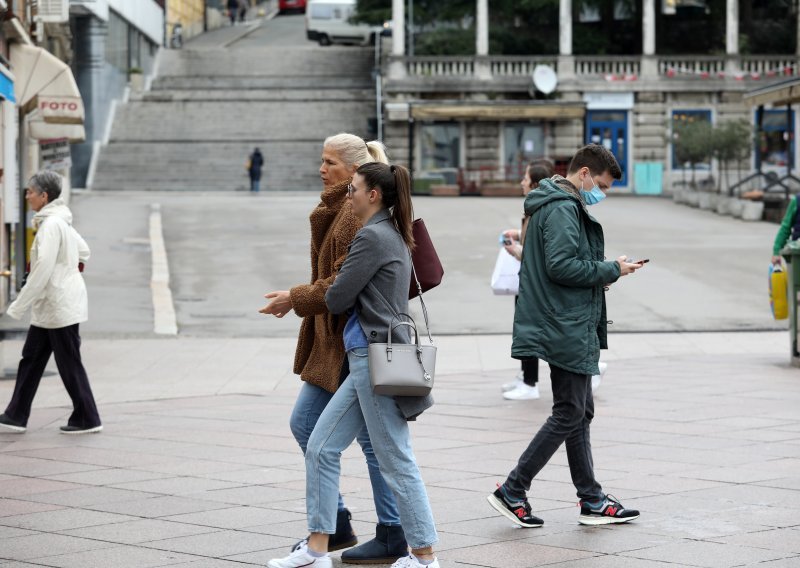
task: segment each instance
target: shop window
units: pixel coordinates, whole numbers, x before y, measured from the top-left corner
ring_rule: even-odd
[[[691,110],[673,110],[671,124],[672,137],[671,152],[672,156],[671,167],[674,170],[690,169],[691,166],[681,145],[681,135],[691,136],[698,135],[706,126],[710,128],[712,123],[712,115],[711,110],[704,110],[695,109]],[[711,155],[694,164],[695,170],[710,170],[711,166]]]
[[[788,164],[790,153],[793,152],[794,112],[788,118],[786,110],[764,110],[762,120],[759,142],[759,155],[762,167],[773,168],[786,168]]]
[[[544,126],[540,123],[507,123],[504,128],[504,158],[505,174],[508,179],[514,179],[521,178],[524,174],[525,168],[532,160],[546,156]]]
[[[117,69],[127,73],[128,69],[128,25],[120,16],[113,11],[109,11],[108,28],[108,34],[106,38],[106,59],[108,63]]]
[[[421,170],[426,171],[444,168],[460,168],[461,128],[458,123],[435,123],[422,125],[420,133],[421,163]]]

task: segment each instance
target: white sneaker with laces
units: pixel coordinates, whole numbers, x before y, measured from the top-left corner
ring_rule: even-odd
[[[502,391],[507,392],[516,389],[520,384],[524,384],[523,383],[524,378],[522,370],[516,376],[514,380],[510,382],[506,383],[502,385]]]
[[[598,362],[600,373],[599,375],[593,375],[591,380],[592,388],[593,393],[599,388],[602,378],[605,373],[607,369],[607,363],[603,362]]]
[[[326,554],[324,557],[315,557],[308,553],[307,548],[303,547],[293,552],[288,556],[284,558],[270,560],[267,566],[270,568],[332,568],[332,562],[330,556]]]
[[[518,387],[513,390],[504,393],[503,396],[505,400],[530,400],[539,399],[540,397],[538,386],[531,386],[521,383]]]
[[[416,557],[412,555],[399,558],[392,566],[391,568],[440,568],[438,561],[438,559],[434,558],[433,562],[427,565],[420,563]]]

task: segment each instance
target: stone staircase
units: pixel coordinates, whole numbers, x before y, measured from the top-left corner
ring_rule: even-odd
[[[118,106],[109,143],[101,150],[92,187],[97,190],[245,190],[250,187],[244,164],[255,146],[260,147],[265,159],[261,190],[320,190],[318,170],[322,142],[326,136],[345,131],[368,137],[368,122],[375,117],[374,91],[371,76],[373,53],[369,48],[304,46],[296,47],[205,50],[167,50],[162,53],[159,73],[150,90]]]

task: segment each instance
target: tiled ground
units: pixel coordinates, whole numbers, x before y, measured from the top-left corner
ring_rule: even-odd
[[[626,526],[593,528],[578,526],[576,500],[563,450],[557,454],[530,492],[535,511],[546,520],[542,529],[516,529],[490,509],[484,498],[504,476],[547,414],[551,397],[544,367],[541,401],[509,403],[501,399],[498,385],[514,373],[509,362],[482,355],[473,338],[442,338],[451,353],[464,353],[463,359],[443,357],[436,389],[437,405],[411,427],[442,540],[437,547],[442,566],[597,568],[679,566],[718,567],[739,566],[800,567],[800,372],[785,365],[784,334],[615,335],[608,374],[597,395],[593,442],[597,473],[606,490],[642,512],[641,520]],[[26,435],[0,434],[0,567],[208,567],[264,565],[305,533],[303,461],[286,424],[298,383],[263,356],[261,384],[230,366],[239,383],[224,373],[224,352],[211,373],[196,369],[197,385],[186,379],[164,385],[172,398],[165,398],[158,383],[142,375],[135,390],[130,376],[99,373],[105,359],[138,352],[142,361],[153,355],[151,342],[117,340],[87,343],[87,355],[106,428],[101,435],[74,438],[56,434],[68,411],[58,399],[58,377],[47,378]],[[342,488],[359,536],[368,537],[375,521],[366,466],[355,447],[344,454]],[[167,344],[175,357],[199,351],[194,339],[159,342],[159,358]],[[13,385],[1,382],[0,396],[5,402]],[[231,357],[241,358],[246,349],[230,349]],[[254,340],[231,340],[241,347]]]

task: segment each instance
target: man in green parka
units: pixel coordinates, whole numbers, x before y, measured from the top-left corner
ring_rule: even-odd
[[[581,502],[580,524],[595,525],[627,522],[639,517],[639,511],[626,509],[615,499],[605,494],[594,476],[590,437],[590,425],[594,412],[590,377],[598,372],[600,349],[605,348],[607,328],[604,287],[642,267],[643,263],[630,262],[623,256],[614,261],[604,261],[604,241],[602,227],[587,211],[587,207],[602,200],[614,181],[621,178],[622,172],[613,154],[603,146],[592,144],[579,150],[570,163],[566,178],[557,175],[541,181],[538,189],[529,194],[525,202],[525,212],[530,218],[525,239],[513,332],[512,357],[522,359],[535,357],[550,363],[553,397],[552,414],[536,435],[503,485],[488,497],[489,503],[499,512],[522,527],[540,527],[544,522],[533,515],[526,495],[534,478],[564,442],[566,446],[571,476]]]

